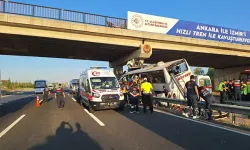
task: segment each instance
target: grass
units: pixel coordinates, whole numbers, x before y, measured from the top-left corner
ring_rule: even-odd
[[[250,130],[250,121],[249,116],[247,116],[239,114],[235,114],[235,122],[233,125],[232,120],[232,114],[230,114],[230,117],[218,120],[216,121],[232,125],[241,127],[245,128],[249,128]]]

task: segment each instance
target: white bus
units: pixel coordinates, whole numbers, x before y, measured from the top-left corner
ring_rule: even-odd
[[[119,83],[116,77],[112,71],[106,68],[102,67],[93,67],[90,69],[88,69],[81,74],[79,82],[79,103],[82,105],[86,105],[91,113],[95,110],[106,109],[115,109],[117,108],[124,109],[124,97],[122,91],[121,91]]]
[[[156,95],[154,96],[160,97],[164,97],[166,96],[170,98],[183,99],[184,99],[184,87],[186,82],[190,80],[190,77],[192,73],[190,67],[185,59],[180,59],[174,61],[163,63],[165,62],[158,62],[157,64],[151,65],[146,66],[140,69],[134,70],[129,72],[125,74],[121,77],[120,82],[127,81],[131,80],[134,76],[137,76],[142,79],[143,77],[147,77],[148,79],[152,84]],[[163,86],[167,89],[169,94],[165,96]]]
[[[45,80],[36,80],[34,83],[34,88],[35,94],[42,94],[45,88],[48,84],[49,83]]]

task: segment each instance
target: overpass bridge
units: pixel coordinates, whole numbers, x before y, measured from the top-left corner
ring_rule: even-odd
[[[147,63],[155,63],[159,61],[168,61],[181,58],[186,58],[190,65],[215,68],[219,70],[218,77],[222,77],[226,74],[223,74],[225,68],[229,68],[229,72],[241,70],[250,66],[250,45],[245,45],[214,41],[210,40],[168,35],[163,34],[137,31],[127,29],[127,20],[123,19],[80,12],[21,3],[0,1],[0,54],[9,55],[35,56],[44,57],[66,58],[90,60],[109,61],[113,67],[121,66],[128,61],[127,58],[132,59],[138,57],[136,53],[141,45],[149,45],[152,49],[152,56],[144,61]]]

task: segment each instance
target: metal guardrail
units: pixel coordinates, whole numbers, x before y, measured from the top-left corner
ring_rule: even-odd
[[[60,20],[80,23],[96,25],[110,27],[127,29],[127,19],[118,18],[88,13],[75,11],[56,8],[35,5],[16,2],[0,0],[0,12],[6,13],[13,14],[28,16],[44,18]]]
[[[250,107],[238,106],[234,105],[220,104],[215,104],[215,103],[211,105],[211,109],[214,110],[218,110],[226,112],[234,113],[239,114],[250,115]],[[166,98],[158,98],[154,97],[153,99],[159,102],[166,102],[170,103],[183,105],[187,105],[187,101],[185,100],[172,99]],[[202,108],[206,107],[205,106],[205,102],[198,102],[198,106]]]

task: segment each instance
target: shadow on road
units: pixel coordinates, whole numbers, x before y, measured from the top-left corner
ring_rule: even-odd
[[[33,99],[34,101],[34,97],[28,97],[24,98],[16,99],[5,103],[4,102],[0,109],[0,118],[10,113],[12,113],[16,112],[21,109],[26,105],[30,103]]]
[[[224,149],[245,149],[250,147],[250,143],[246,141],[249,141],[249,137],[221,129],[212,127],[202,124],[182,119],[172,116],[161,113],[155,112],[151,115],[149,109],[145,115],[141,110],[141,114],[131,114],[127,111],[119,112],[118,113],[135,122],[145,128],[155,133],[169,141],[178,145],[185,149],[199,150]]]
[[[48,136],[46,139],[46,143],[34,146],[28,150],[71,150],[75,149],[88,150],[102,150],[98,143],[97,143],[92,139],[89,136],[86,132],[82,131],[80,124],[78,123],[75,124],[77,131],[73,133],[73,129],[71,125],[67,122],[62,121],[59,127],[57,128],[55,136]]]

